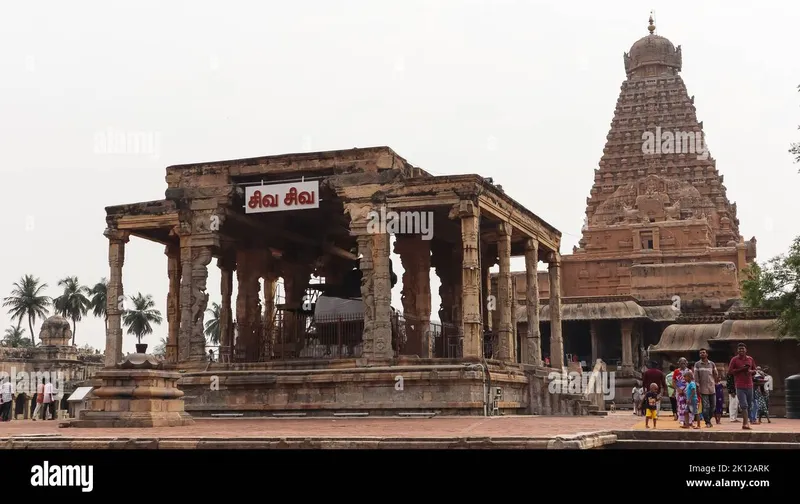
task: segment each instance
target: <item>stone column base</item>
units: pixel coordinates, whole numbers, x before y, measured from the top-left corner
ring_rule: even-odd
[[[149,355],[136,354],[126,357],[125,361],[113,368],[107,368],[96,373],[95,378],[101,380],[102,386],[93,391],[93,397],[89,402],[88,408],[80,412],[80,419],[69,422],[70,427],[104,428],[115,427],[167,427],[193,425],[193,418],[184,411],[183,392],[177,388],[177,382],[181,377],[180,373],[164,370],[162,364]]]

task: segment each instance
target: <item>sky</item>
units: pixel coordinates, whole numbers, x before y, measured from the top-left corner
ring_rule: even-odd
[[[787,149],[800,138],[800,72],[796,53],[800,36],[792,21],[800,18],[800,3],[784,1],[672,1],[668,2],[536,0],[275,1],[85,1],[78,3],[44,0],[36,2],[5,2],[0,20],[0,211],[4,221],[0,270],[0,297],[8,296],[15,281],[30,273],[48,284],[47,295],[58,296],[57,281],[71,275],[90,286],[109,274],[108,246],[103,234],[106,206],[164,198],[167,165],[358,147],[389,146],[408,161],[436,175],[474,173],[493,178],[508,194],[563,233],[561,253],[568,254],[579,239],[586,203],[624,77],[623,54],[645,34],[650,10],[655,8],[657,32],[683,48],[683,76],[731,200],[737,202],[742,235],[757,237],[759,261],[784,252],[798,232],[800,174]],[[125,294],[151,294],[164,315],[166,310],[167,266],[163,246],[133,237],[127,246],[123,278]],[[90,316],[77,324],[76,344],[104,348],[103,321]],[[144,144],[123,148],[108,141],[116,134],[139,135]],[[212,262],[208,283],[211,302],[219,301],[219,273]],[[155,346],[168,330],[165,321],[144,341]],[[125,336],[122,350],[131,352],[136,338]],[[7,314],[0,310],[0,329],[12,324]],[[400,308],[399,283],[393,293],[393,305]],[[439,302],[434,274],[434,314]],[[514,259],[513,269],[523,269],[524,260]]]

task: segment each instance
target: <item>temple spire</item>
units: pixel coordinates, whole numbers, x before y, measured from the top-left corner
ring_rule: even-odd
[[[649,23],[648,30],[650,34],[654,34],[655,30],[654,17],[654,11],[651,11],[651,13],[649,19]]]

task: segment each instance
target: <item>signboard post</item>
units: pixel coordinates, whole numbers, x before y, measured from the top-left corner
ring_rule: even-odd
[[[258,213],[310,209],[319,208],[319,181],[302,181],[300,182],[254,186],[246,186],[245,191],[245,213]]]

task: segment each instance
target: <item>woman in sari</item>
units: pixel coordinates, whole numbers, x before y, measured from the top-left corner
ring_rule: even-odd
[[[678,369],[675,370],[673,374],[673,384],[676,396],[678,409],[678,419],[681,426],[683,426],[687,411],[686,382],[684,378],[685,373],[689,371],[687,364],[689,364],[685,358],[680,358],[678,362]]]
[[[768,393],[766,390],[764,377],[757,375],[754,381],[754,402],[756,406],[757,413],[756,414],[757,419],[756,424],[762,424],[762,418],[766,417],[768,423],[771,423],[768,410]]]

